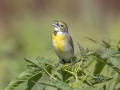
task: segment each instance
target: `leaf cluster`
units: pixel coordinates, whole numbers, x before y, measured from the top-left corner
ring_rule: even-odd
[[[76,57],[75,55],[72,60],[73,60],[74,63],[73,66],[70,66],[70,64],[60,64],[57,68],[55,64],[54,65],[54,60],[44,57],[40,57],[34,58],[36,59],[26,57],[25,60],[25,61],[29,63],[26,70],[21,73],[18,77],[12,80],[5,90],[12,90],[14,89],[21,84],[25,82],[27,82],[27,86],[25,90],[30,90],[38,83],[39,85],[43,85],[43,87],[39,90],[46,90],[46,86],[49,86],[57,88],[57,90],[88,90],[88,88],[92,90],[100,90],[98,89],[107,90],[118,90],[120,87],[118,86],[120,83],[120,53],[119,48],[110,48],[112,47],[109,42],[102,40],[103,43],[101,45],[103,49],[100,49],[95,51],[91,51],[87,49],[85,51],[84,48],[78,43],[77,43],[79,47],[80,51],[80,55]],[[47,75],[49,78],[47,82],[39,82],[39,79],[43,77],[45,75]],[[88,38],[90,40],[99,45],[100,45],[98,42],[92,39]],[[101,88],[97,86],[100,84],[102,84]],[[106,74],[102,73],[102,71],[106,72]]]

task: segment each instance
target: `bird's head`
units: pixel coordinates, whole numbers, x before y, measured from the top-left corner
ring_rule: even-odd
[[[68,27],[66,23],[62,21],[56,20],[52,21],[55,22],[51,25],[54,26],[54,31],[57,32],[68,32]]]

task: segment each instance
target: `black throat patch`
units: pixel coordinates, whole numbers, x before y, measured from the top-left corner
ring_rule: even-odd
[[[55,31],[54,29],[54,35],[56,36],[58,31]]]

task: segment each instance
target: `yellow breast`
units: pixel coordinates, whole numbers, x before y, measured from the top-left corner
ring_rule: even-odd
[[[64,44],[64,39],[66,38],[62,35],[56,35],[52,34],[52,41],[54,48],[55,48],[61,53],[62,52],[62,48]]]

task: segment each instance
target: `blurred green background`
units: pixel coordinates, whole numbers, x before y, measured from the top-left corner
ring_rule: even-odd
[[[26,56],[35,58],[38,56],[44,56],[48,57],[57,61],[58,59],[53,50],[51,43],[51,35],[53,32],[53,28],[51,24],[53,20],[61,20],[67,23],[67,24],[69,28],[69,32],[73,39],[75,48],[75,56],[79,55],[78,47],[76,43],[76,41],[80,43],[84,48],[88,48],[92,50],[99,48],[99,47],[90,41],[85,38],[85,36],[88,37],[92,38],[99,41],[102,39],[111,39],[117,41],[118,41],[120,37],[119,32],[120,34],[120,0],[0,0],[0,90],[4,90],[4,89],[9,83],[12,79],[16,77],[23,71],[27,68],[27,63],[23,60]],[[24,84],[20,86],[15,90],[24,90],[26,86],[26,84]],[[45,80],[44,77],[43,80]]]

